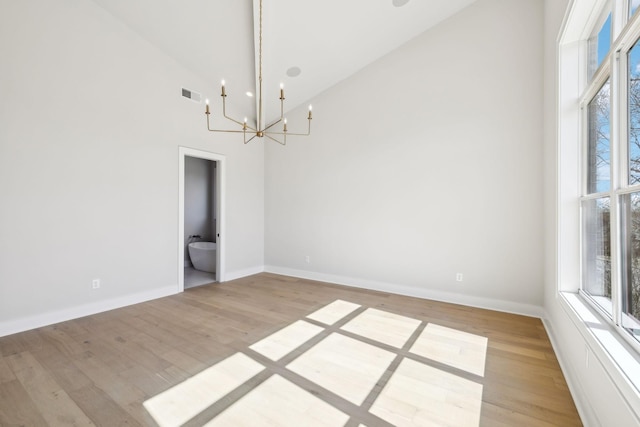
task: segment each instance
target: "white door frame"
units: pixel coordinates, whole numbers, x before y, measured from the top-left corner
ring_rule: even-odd
[[[226,178],[225,166],[225,156],[220,154],[179,146],[179,207],[178,230],[178,292],[184,292],[184,259],[185,255],[184,238],[185,194],[184,196],[185,182],[185,159],[187,156],[209,160],[217,162],[216,169],[216,199],[217,215],[216,228],[215,232],[217,236],[216,261],[216,280],[219,282],[225,282],[225,251],[226,247],[225,240],[225,199]]]

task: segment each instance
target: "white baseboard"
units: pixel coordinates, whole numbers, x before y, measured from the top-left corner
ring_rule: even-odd
[[[265,271],[265,266],[257,266],[246,269],[233,271],[234,272],[226,272],[223,280],[224,282],[229,281],[235,280],[241,278],[261,273]]]
[[[8,321],[0,322],[0,337],[33,329],[58,323],[123,307],[171,295],[178,293],[178,287],[175,285],[152,290],[82,305],[66,309],[49,312]]]
[[[543,308],[531,305],[444,292],[364,279],[354,278],[274,266],[256,266],[251,268],[226,273],[223,281],[229,281],[249,276],[263,272],[267,272],[342,285],[386,292],[487,309],[535,317],[543,318]],[[45,313],[4,322],[0,322],[0,337],[24,331],[106,311],[179,293],[176,285],[83,305],[76,307]]]
[[[428,289],[371,280],[334,275],[267,265],[263,270],[267,272],[342,285],[368,289],[438,301],[516,314],[540,318],[544,315],[543,307],[532,305],[500,300],[432,290]]]

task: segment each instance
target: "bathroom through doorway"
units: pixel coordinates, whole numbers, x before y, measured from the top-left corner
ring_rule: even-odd
[[[179,215],[178,258],[178,291],[194,287],[222,281],[224,276],[224,235],[222,231],[224,226],[224,155],[183,147],[179,148],[179,200],[180,210]]]

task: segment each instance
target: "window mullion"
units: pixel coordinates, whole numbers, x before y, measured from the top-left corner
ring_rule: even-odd
[[[613,45],[613,41],[617,39],[623,31],[624,27],[625,27],[628,20],[628,0],[614,0],[611,5],[612,21],[612,47]]]
[[[623,278],[623,268],[627,265],[624,261],[625,245],[624,233],[621,224],[622,220],[621,203],[619,191],[626,183],[624,153],[622,139],[624,131],[623,127],[627,120],[621,120],[623,116],[622,112],[626,110],[623,105],[622,86],[625,81],[623,61],[619,49],[611,54],[611,75],[610,79],[611,83],[610,140],[611,160],[611,195],[610,199],[611,213],[610,221],[611,245],[611,285],[612,319],[617,326],[621,323],[620,290]]]

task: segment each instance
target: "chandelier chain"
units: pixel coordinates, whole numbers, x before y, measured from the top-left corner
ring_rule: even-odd
[[[263,126],[262,121],[262,65],[262,56],[263,50],[262,46],[263,26],[263,2],[264,1],[260,0],[259,5],[259,77],[259,91],[260,91],[258,100],[259,104],[258,108],[259,112],[257,126],[259,130]]]

